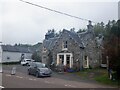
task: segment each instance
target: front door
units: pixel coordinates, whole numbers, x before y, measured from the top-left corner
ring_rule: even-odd
[[[62,65],[67,66],[71,68],[72,68],[73,64],[73,57],[72,53],[58,53],[57,56],[57,65]]]
[[[70,67],[70,55],[66,55],[66,65],[69,69]]]

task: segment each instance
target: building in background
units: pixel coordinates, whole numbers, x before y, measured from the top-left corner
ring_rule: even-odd
[[[32,53],[28,48],[25,48],[17,46],[5,45],[0,45],[0,53],[1,51],[0,56],[0,60],[1,58],[0,63],[13,62],[18,62],[22,59],[24,58],[31,59]]]

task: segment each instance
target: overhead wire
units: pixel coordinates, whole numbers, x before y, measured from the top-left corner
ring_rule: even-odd
[[[47,7],[46,7],[36,4],[26,1],[22,0],[19,0],[25,3],[30,4],[34,6],[36,6],[47,10],[55,12],[61,14],[74,18],[86,21],[90,21],[94,23],[96,22],[86,19],[82,18],[72,15],[59,11],[51,9]]]

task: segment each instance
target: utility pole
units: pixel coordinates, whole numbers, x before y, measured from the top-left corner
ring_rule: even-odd
[[[106,56],[107,64],[107,71],[109,68],[109,63],[108,56]]]

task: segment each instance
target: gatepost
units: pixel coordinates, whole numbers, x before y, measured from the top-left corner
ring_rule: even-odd
[[[11,75],[15,75],[16,73],[16,67],[13,67],[11,73]]]

